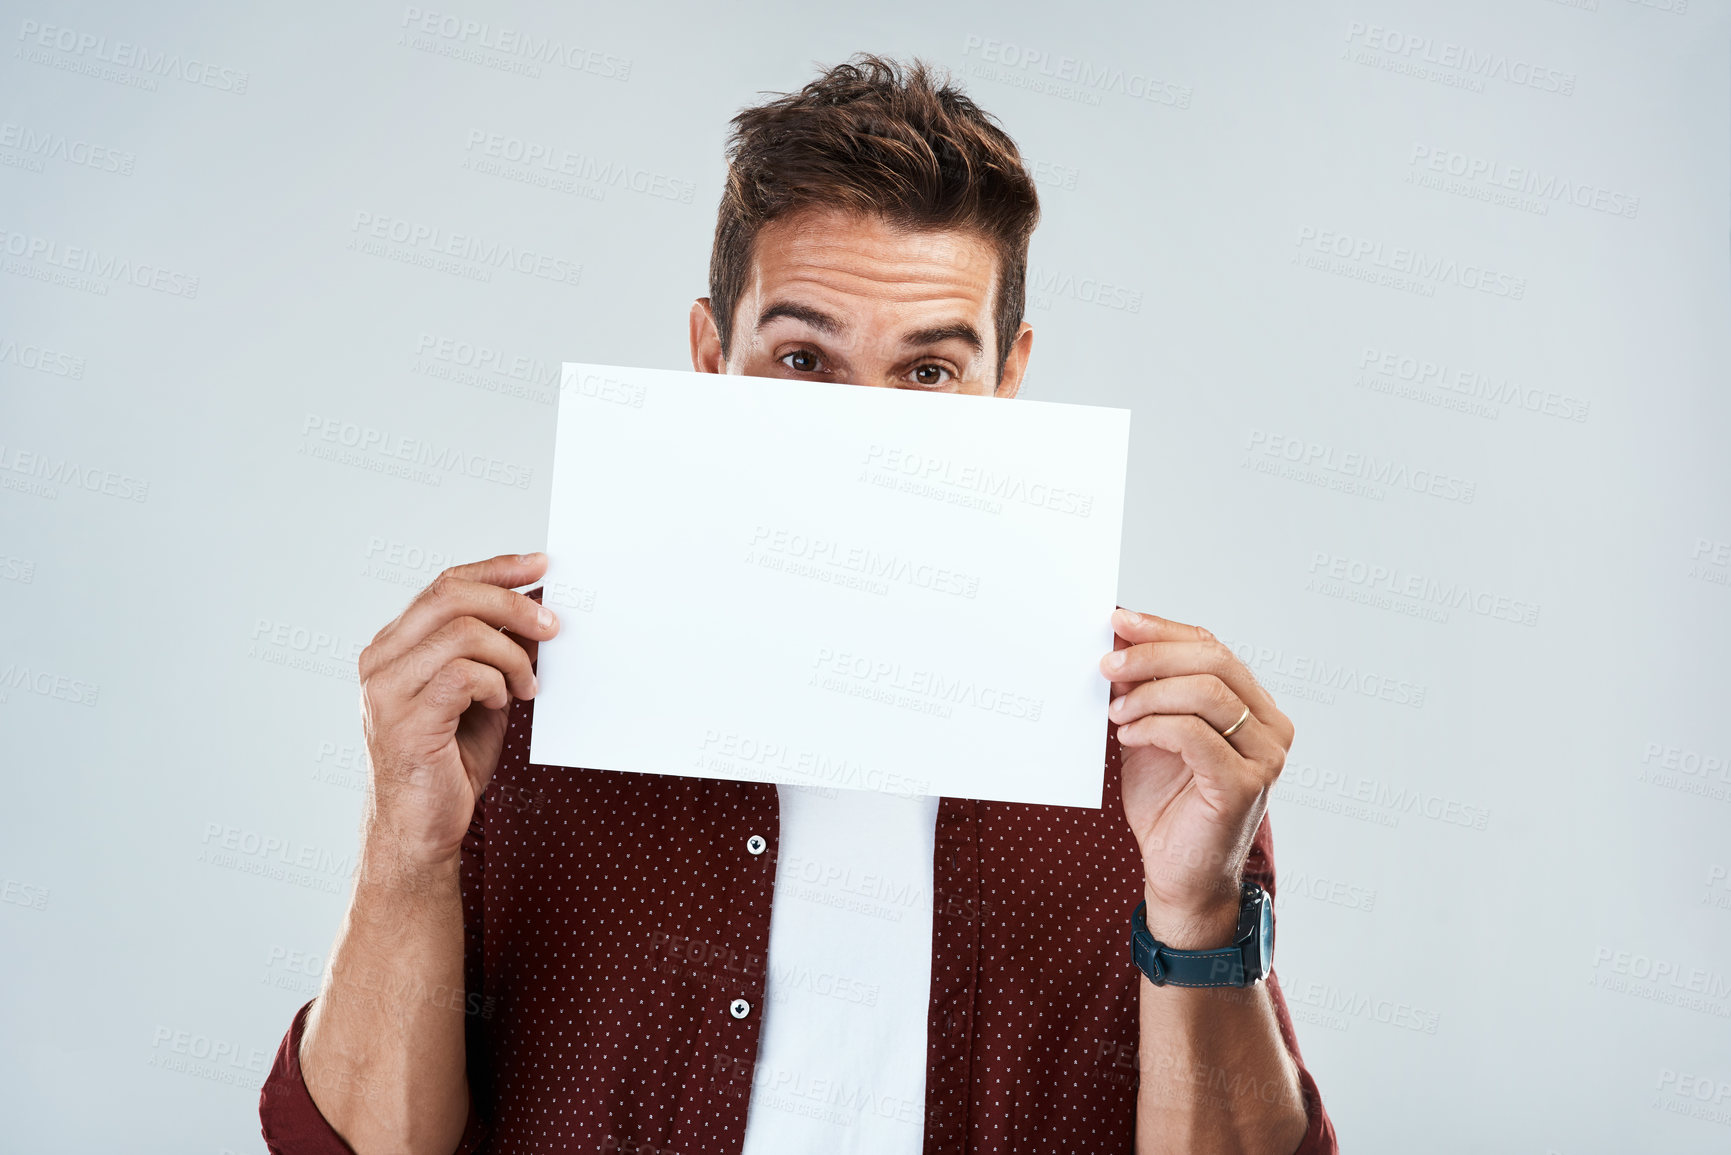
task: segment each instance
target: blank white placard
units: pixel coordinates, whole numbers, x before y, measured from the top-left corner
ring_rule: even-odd
[[[1112,647],[1130,415],[1125,409],[812,382],[565,363],[559,400],[544,600],[561,614],[561,634],[540,646],[531,761],[555,765],[1097,808],[1101,805],[1109,688],[1097,661]]]

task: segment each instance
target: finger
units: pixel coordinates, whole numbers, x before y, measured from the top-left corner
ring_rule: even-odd
[[[498,668],[463,658],[457,658],[442,666],[413,699],[414,704],[430,710],[443,722],[453,723],[475,702],[496,710],[509,704],[510,696],[505,677]]]
[[[1114,630],[1114,651],[1149,641],[1204,641],[1213,639],[1213,635],[1203,628],[1118,606],[1110,619]],[[1132,680],[1113,684],[1112,697],[1119,697],[1137,683]]]
[[[1110,697],[1115,698],[1127,692],[1134,687],[1137,683],[1133,681],[1118,682],[1114,681],[1111,685]],[[1134,643],[1127,640],[1121,635],[1114,631],[1113,642],[1114,652],[1131,647]],[[1101,670],[1108,668],[1103,665]]]
[[[1101,672],[1116,682],[1140,683],[1148,680],[1197,673],[1213,674],[1227,684],[1243,703],[1251,708],[1254,717],[1290,742],[1291,724],[1272,698],[1231,650],[1217,639],[1187,641],[1142,641],[1114,654],[1122,653],[1124,664],[1118,667],[1109,666],[1107,657],[1102,659]]]
[[[532,639],[523,639],[501,627],[501,634],[516,644],[526,653],[531,671],[538,675],[538,650],[539,642]]]
[[[1263,775],[1231,746],[1214,727],[1196,714],[1149,714],[1117,728],[1120,745],[1126,747],[1151,746],[1178,754],[1207,798],[1218,807],[1228,811],[1247,804],[1266,789]]]
[[[538,553],[527,555],[504,555],[447,569],[422,590],[396,619],[384,627],[362,654],[361,675],[365,678],[373,667],[390,664],[445,623],[462,616],[474,616],[496,627],[505,627],[522,636],[543,640],[557,634],[558,616],[550,609],[534,604],[528,597],[508,587],[534,581],[547,566],[546,555]]]
[[[508,626],[499,626],[500,631],[523,648],[528,655],[532,671],[537,668],[539,641],[533,638],[524,637],[511,631]],[[524,596],[537,603],[541,603],[544,590],[542,586],[538,586],[527,591]]]
[[[463,617],[443,625],[424,641],[375,674],[398,699],[407,699],[416,695],[453,660],[463,659],[487,665],[499,670],[512,694],[519,698],[532,698],[538,689],[526,650],[503,633],[474,617]]]
[[[1244,758],[1258,762],[1275,762],[1284,759],[1284,751],[1271,731],[1252,714],[1245,718],[1246,706],[1228,684],[1213,674],[1191,674],[1163,678],[1138,684],[1109,705],[1109,717],[1121,727],[1149,714],[1196,715],[1218,731]],[[1245,722],[1229,736],[1224,733],[1242,718]]]
[[[509,588],[528,584],[540,578],[546,571],[549,559],[544,552],[536,551],[524,554],[502,554],[486,559],[450,567],[445,572],[454,577]]]
[[[1117,607],[1114,613],[1112,623],[1116,633],[1132,643],[1156,641],[1215,641],[1211,632],[1203,628],[1150,614]]]

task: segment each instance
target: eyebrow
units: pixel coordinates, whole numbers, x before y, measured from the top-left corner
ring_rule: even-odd
[[[950,340],[958,340],[966,344],[976,353],[982,352],[984,348],[982,337],[974,326],[963,321],[917,330],[907,334],[902,339],[903,345],[910,347],[934,345]]]
[[[835,317],[810,306],[787,302],[777,302],[765,308],[757,321],[756,329],[760,331],[775,319],[785,317],[802,322],[827,335],[836,335],[844,329],[843,323]]]
[[[760,331],[775,319],[784,318],[800,321],[826,335],[834,336],[846,329],[844,323],[832,315],[810,306],[791,302],[777,302],[766,307],[759,316],[755,329]],[[984,350],[983,338],[974,326],[965,322],[954,322],[913,331],[904,335],[901,342],[905,348],[935,345],[950,340],[960,340],[978,354]]]

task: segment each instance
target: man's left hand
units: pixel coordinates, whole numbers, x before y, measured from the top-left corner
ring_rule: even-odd
[[[1156,938],[1175,949],[1211,949],[1227,945],[1236,926],[1242,870],[1271,789],[1283,768],[1295,727],[1232,651],[1203,628],[1118,608],[1113,617],[1114,651],[1101,659],[1101,673],[1112,680],[1109,720],[1115,724],[1122,753],[1122,795],[1127,819],[1142,852],[1148,925]],[[1250,714],[1229,737],[1222,737],[1249,707]]]

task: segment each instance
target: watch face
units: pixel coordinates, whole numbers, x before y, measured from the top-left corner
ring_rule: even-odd
[[[1270,973],[1274,941],[1273,904],[1264,898],[1260,905],[1261,911],[1259,932],[1260,953],[1259,966],[1260,974],[1266,976]]]

